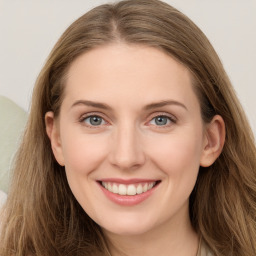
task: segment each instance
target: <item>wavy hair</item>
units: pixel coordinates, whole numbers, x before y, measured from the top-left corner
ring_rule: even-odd
[[[2,219],[0,252],[0,256],[20,256],[29,255],[46,256],[110,255],[106,240],[99,226],[89,218],[74,197],[67,183],[64,167],[59,166],[54,158],[45,129],[44,117],[47,111],[53,111],[57,117],[65,92],[65,78],[69,67],[78,56],[94,48],[103,45],[121,42],[154,47],[173,57],[189,69],[193,77],[193,86],[200,102],[202,118],[207,124],[217,113],[224,119],[226,130],[226,140],[222,153],[212,166],[205,168],[200,167],[196,185],[190,197],[190,216],[193,227],[208,245],[216,256],[255,256],[256,248],[256,149],[252,131],[221,62],[207,38],[195,24],[182,13],[165,3],[157,0],[128,0],[112,4],[107,4],[94,8],[74,22],[64,33],[58,41],[49,56],[35,84],[29,118],[21,145],[18,151],[14,166],[13,177]]]

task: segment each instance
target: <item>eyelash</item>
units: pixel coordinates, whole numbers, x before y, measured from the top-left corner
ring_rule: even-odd
[[[86,125],[85,120],[88,119],[95,117],[102,119],[103,122],[104,120],[105,124],[103,124],[104,126],[110,123],[108,122],[107,122],[105,117],[102,117],[102,115],[98,113],[88,113],[90,114],[83,115],[79,120],[79,122],[90,128],[97,128],[102,126],[101,124],[99,125],[93,125],[87,124]]]
[[[105,120],[107,119],[100,114],[98,113],[90,113],[86,115],[83,115],[79,120],[79,122],[85,125],[90,128],[100,128],[100,127],[108,125],[109,123],[109,122]],[[156,119],[157,118],[166,118],[168,123],[169,124],[159,125],[154,124],[152,125],[155,126],[160,129],[163,128],[167,128],[173,124],[177,123],[177,119],[172,116],[169,115],[165,113],[158,113],[156,116],[156,114],[151,118],[150,119],[147,123],[149,123]],[[100,118],[103,122],[105,122],[104,124],[94,125],[86,124],[85,121],[87,119],[93,118],[94,117]],[[148,124],[151,126],[152,124]]]
[[[152,117],[148,123],[153,122],[151,121],[155,120],[155,124],[152,124],[159,129],[160,127],[160,129],[163,128],[169,128],[169,127],[177,122],[177,119],[172,116],[168,115],[165,113],[162,113],[155,115],[153,118]],[[169,124],[157,125],[156,123],[156,119],[159,118],[166,118],[168,123]]]

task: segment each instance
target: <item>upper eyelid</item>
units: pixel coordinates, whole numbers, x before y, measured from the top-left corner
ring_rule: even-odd
[[[102,118],[106,121],[106,119],[110,119],[106,117],[107,116],[102,113],[96,111],[92,111],[94,112],[85,113],[81,115],[79,119],[85,119],[89,117],[96,116],[98,116]]]
[[[88,127],[99,128],[103,126],[108,126],[110,123],[110,121],[108,121],[109,119],[105,117],[106,116],[101,113],[95,112],[91,112],[89,113],[88,113],[81,115],[79,119],[78,118],[79,122],[79,123],[83,123],[83,121],[88,118],[90,117],[97,116],[103,119],[105,123],[106,124],[97,125],[99,126],[94,126],[87,124],[84,123],[83,125],[87,126]]]
[[[148,120],[145,124],[146,126],[150,126],[155,128],[153,129],[168,129],[174,125],[175,124],[177,124],[178,119],[173,115],[169,113],[163,112],[157,112],[159,113],[154,113]],[[153,119],[159,117],[159,116],[166,117],[170,120],[170,123],[165,125],[161,125],[151,124],[150,123]]]
[[[165,112],[158,111],[160,112],[152,113],[149,117],[149,121],[159,116],[162,116],[167,117],[174,121],[177,121],[177,117],[175,115]]]

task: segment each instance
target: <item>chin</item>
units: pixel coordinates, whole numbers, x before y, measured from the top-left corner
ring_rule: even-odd
[[[102,229],[108,233],[111,233],[115,235],[122,236],[139,236],[144,234],[151,230],[145,227],[141,228],[142,227],[136,227],[130,228],[132,227],[127,227],[113,228],[114,227],[107,229]]]
[[[142,221],[140,217],[139,219],[138,217],[136,218],[124,218],[119,221],[116,219],[106,224],[106,222],[104,223],[105,225],[104,226],[99,224],[103,229],[105,232],[110,233],[117,235],[124,236],[136,236],[144,234],[152,230],[155,226],[152,221]]]

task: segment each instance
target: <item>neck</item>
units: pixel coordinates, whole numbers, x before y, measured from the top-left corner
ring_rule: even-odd
[[[189,219],[189,216],[187,215],[185,220],[180,221],[180,215],[178,218],[179,221],[175,220],[162,223],[162,224],[153,230],[151,230],[142,234],[130,235],[125,235],[115,234],[104,231],[109,243],[109,246],[112,256],[140,256],[142,255],[153,256],[161,254],[161,256],[169,256],[173,255],[178,256],[196,256],[198,251],[199,239],[197,234],[193,229]]]

